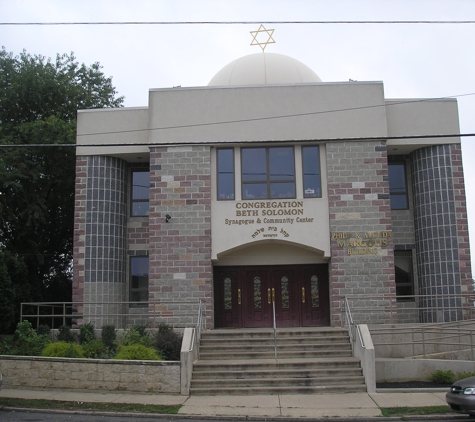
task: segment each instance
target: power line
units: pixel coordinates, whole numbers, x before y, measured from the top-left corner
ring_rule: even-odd
[[[140,22],[140,21],[90,22],[0,22],[0,26],[47,26],[100,25],[245,25],[271,24],[280,25],[294,24],[313,25],[324,25],[328,24],[337,25],[350,25],[354,24],[359,25],[376,24],[415,25],[427,24],[458,25],[475,24],[475,20],[394,20],[390,21],[384,20],[364,20],[362,21],[146,21]]]
[[[232,144],[236,143],[243,144],[252,144],[257,142],[262,143],[288,142],[292,143],[337,142],[355,141],[400,140],[442,138],[475,137],[475,133],[467,133],[461,134],[458,133],[454,134],[411,135],[401,136],[385,136],[363,137],[324,138],[319,138],[292,140],[283,139],[279,140],[261,140],[257,141],[253,140],[247,141],[240,140],[230,141],[199,141],[181,142],[177,143],[172,141],[168,142],[152,142],[130,143],[111,143],[79,144],[0,144],[0,148],[4,147],[17,148],[44,147],[81,147],[85,148],[94,147],[104,147],[153,146],[171,146],[194,145],[211,145]]]

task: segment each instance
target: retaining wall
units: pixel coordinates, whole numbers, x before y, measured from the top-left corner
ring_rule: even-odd
[[[3,387],[18,388],[43,388],[77,390],[119,391],[176,394],[180,394],[180,361],[137,361],[63,358],[11,356],[0,356],[0,372],[3,376]]]

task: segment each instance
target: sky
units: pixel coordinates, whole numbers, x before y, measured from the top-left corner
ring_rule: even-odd
[[[89,65],[99,61],[106,76],[111,76],[119,95],[125,96],[125,107],[147,106],[149,88],[205,86],[220,69],[233,60],[246,55],[261,52],[260,46],[251,46],[252,38],[250,32],[258,29],[260,22],[285,21],[475,21],[475,0],[167,0],[0,0],[0,23],[107,22],[259,22],[250,24],[122,25],[0,25],[0,45],[16,55],[22,51],[54,58],[57,53],[74,53],[78,61]],[[475,24],[341,24],[265,24],[267,29],[274,29],[275,44],[267,45],[266,52],[285,54],[303,62],[317,73],[324,82],[347,81],[384,81],[385,98],[421,98],[456,97],[458,101],[461,133],[475,133]],[[464,137],[462,143],[473,264],[475,261],[475,165],[470,161],[475,155],[475,137]]]

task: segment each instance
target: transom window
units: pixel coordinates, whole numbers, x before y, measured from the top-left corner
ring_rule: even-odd
[[[241,149],[241,167],[242,199],[289,198],[296,198],[295,185],[295,175],[294,152],[293,147],[268,147],[266,148],[245,148]]]
[[[150,172],[147,170],[132,170],[132,178],[131,201],[131,216],[147,216],[149,212],[149,201],[150,179]]]

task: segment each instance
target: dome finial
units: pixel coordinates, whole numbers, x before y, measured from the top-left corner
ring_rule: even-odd
[[[262,23],[257,31],[250,31],[251,36],[252,35],[253,39],[250,45],[259,45],[261,48],[263,53],[267,45],[271,43],[275,43],[275,41],[272,36],[275,29],[271,29],[267,30]],[[268,35],[268,39],[264,42],[259,42],[257,39],[257,35],[261,33],[267,33]]]

